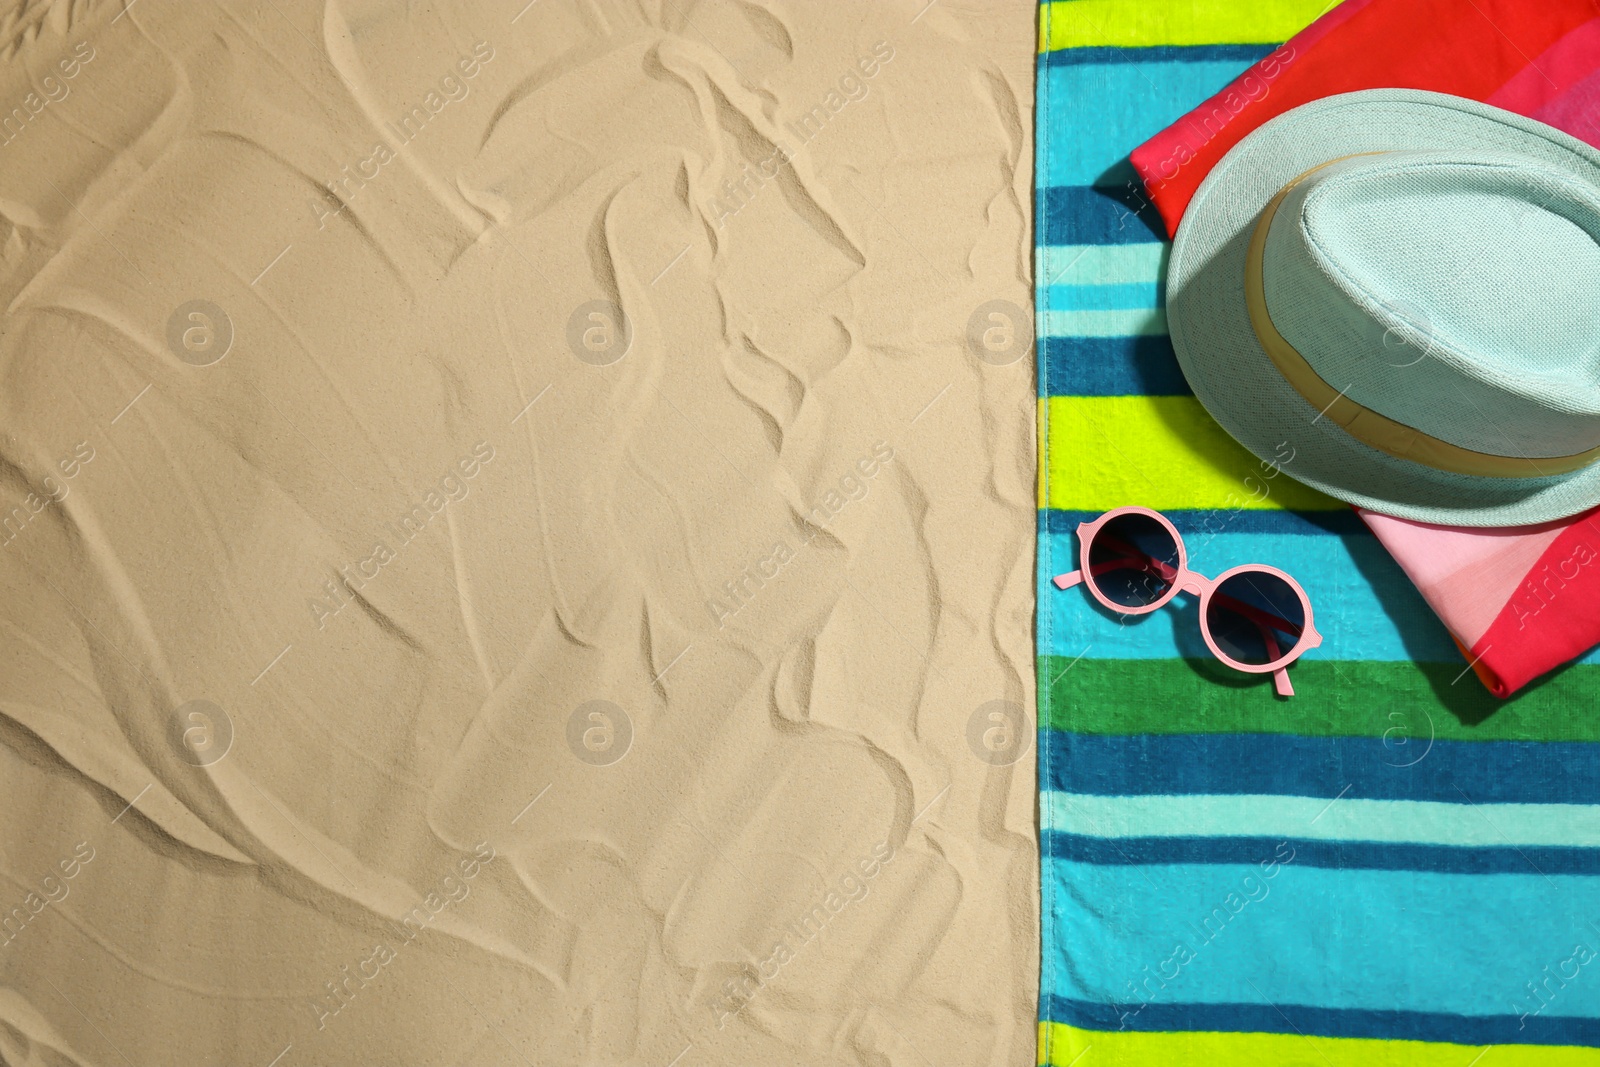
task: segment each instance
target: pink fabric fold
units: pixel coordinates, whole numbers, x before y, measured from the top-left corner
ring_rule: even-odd
[[[1600,554],[1600,523],[1595,509],[1571,519],[1532,526],[1501,528],[1460,528],[1419,523],[1356,509],[1445,624],[1482,681],[1495,695],[1507,696],[1543,673],[1582,654],[1600,641]]]

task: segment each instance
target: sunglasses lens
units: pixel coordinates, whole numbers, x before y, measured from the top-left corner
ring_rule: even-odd
[[[1108,601],[1126,607],[1142,607],[1157,602],[1170,591],[1179,566],[1179,548],[1171,532],[1155,519],[1139,513],[1126,513],[1110,520],[1096,532],[1089,546],[1089,579]]]
[[[1226,656],[1238,662],[1254,666],[1275,662],[1289,654],[1302,640],[1305,618],[1305,606],[1295,588],[1279,576],[1263,571],[1242,571],[1226,579],[1213,591],[1206,610],[1205,623],[1213,640]]]

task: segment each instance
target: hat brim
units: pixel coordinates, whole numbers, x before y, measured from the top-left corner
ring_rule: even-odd
[[[1179,227],[1170,257],[1167,280],[1169,330],[1178,361],[1198,400],[1236,440],[1262,459],[1277,463],[1291,448],[1293,459],[1280,464],[1285,473],[1332,496],[1379,513],[1429,523],[1466,526],[1516,526],[1560,519],[1600,504],[1600,463],[1552,478],[1512,479],[1453,474],[1394,457],[1362,444],[1316,410],[1279,374],[1249,323],[1244,284],[1247,243],[1262,209],[1284,186],[1308,170],[1333,159],[1358,153],[1416,149],[1490,150],[1525,155],[1568,170],[1600,186],[1600,152],[1543,124],[1463,98],[1421,91],[1388,89],[1345,94],[1302,105],[1251,132],[1222,159],[1196,191]]]

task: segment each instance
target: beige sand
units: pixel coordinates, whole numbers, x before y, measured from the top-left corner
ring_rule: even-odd
[[[1037,910],[1032,708],[1033,370],[998,304],[1028,307],[1033,9],[1021,0],[822,2],[524,0],[9,0],[3,6],[0,166],[4,310],[0,358],[0,1059],[9,1064],[1017,1065],[1033,1062]]]

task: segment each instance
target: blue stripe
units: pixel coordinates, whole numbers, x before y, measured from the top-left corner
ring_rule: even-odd
[[[1307,651],[1306,658],[1466,664],[1447,629],[1377,538],[1367,533],[1341,537],[1236,532],[1235,524],[1219,525],[1215,534],[1203,529],[1184,535],[1189,567],[1211,577],[1241,563],[1259,563],[1277,567],[1297,579],[1311,600],[1315,625],[1325,638],[1321,646]],[[1185,593],[1154,614],[1124,617],[1105,609],[1082,588],[1059,590],[1050,585],[1048,570],[1068,571],[1078,565],[1080,551],[1074,534],[1042,533],[1038,557],[1041,610],[1049,612],[1049,629],[1041,632],[1042,652],[1075,657],[1086,650],[1095,659],[1211,659],[1201,632],[1197,599]]]
[[[1485,876],[1378,870],[1341,871],[1303,866],[1290,845],[1265,852],[1249,865],[1100,866],[1044,859],[1052,938],[1044,944],[1044,994],[1135,1010],[1141,1002],[1136,987],[1152,974],[1142,1017],[1147,1024],[1156,1005],[1303,1005],[1368,1012],[1441,1013],[1510,1018],[1514,1032],[1518,1016],[1541,1006],[1525,988],[1558,971],[1580,941],[1593,952],[1600,941],[1600,879],[1570,875],[1504,874]],[[1600,956],[1580,968],[1566,966],[1568,980],[1540,1016],[1529,1016],[1527,1026],[1561,1017],[1600,1016]],[[1326,1019],[1312,1026],[1335,1031],[1337,1024]]]
[[[1296,865],[1336,869],[1408,870],[1458,874],[1530,873],[1600,875],[1600,849],[1575,847],[1499,846],[1458,846],[1409,843],[1292,839],[1288,842],[1296,851]],[[1041,846],[1049,858],[1100,865],[1251,864],[1272,853],[1278,839],[1257,837],[1155,837],[1109,838],[1050,831],[1043,834]]]
[[[1338,1009],[1289,1004],[1192,1004],[1151,1002],[1114,1006],[1047,995],[1042,1006],[1042,1018],[1091,1030],[1161,1032],[1185,1031],[1301,1034],[1331,1037],[1422,1041],[1476,1046],[1491,1045],[1600,1045],[1600,1020],[1546,1015],[1506,1015],[1468,1016],[1436,1012]]]
[[[1170,338],[1164,334],[1132,337],[1044,337],[1040,339],[1041,371],[1046,375],[1044,395],[1109,396],[1136,395],[1189,395],[1191,391],[1176,359]]]
[[[1064,67],[1094,64],[1106,65],[1168,63],[1197,64],[1216,63],[1227,64],[1235,68],[1229,76],[1229,82],[1247,67],[1268,55],[1278,46],[1254,44],[1213,44],[1189,46],[1166,45],[1126,48],[1111,46],[1095,46],[1061,49],[1042,53],[1041,64],[1048,67]],[[1209,93],[1192,94],[1186,108],[1191,108]]]
[[[1163,512],[1185,538],[1222,533],[1310,536],[1325,535],[1372,537],[1371,533],[1353,508],[1341,508],[1332,511],[1298,512],[1281,509],[1202,510],[1176,509]],[[1100,513],[1080,510],[1042,509],[1038,512],[1040,533],[1072,534],[1079,524],[1096,518]]]
[[[1043,730],[1039,742],[1051,746],[1052,757],[1041,766],[1041,788],[1097,795],[1251,794],[1431,801],[1462,804],[1462,818],[1479,818],[1468,805],[1482,803],[1600,803],[1600,744],[1577,742],[1467,741],[1434,740],[1425,757],[1409,766],[1399,766],[1394,749],[1381,737],[1315,737],[1273,733],[1096,735]],[[1373,716],[1381,714],[1380,696],[1353,694],[1352,699],[1373,701]],[[1260,694],[1263,717],[1272,715],[1271,689]]]
[[[1159,243],[1164,237],[1164,229],[1155,208],[1141,194],[1121,187],[1059,186],[1039,188],[1036,193],[1037,211],[1037,231],[1042,242],[1053,244],[1112,244]]]
[[[1142,49],[1074,49],[1048,53],[1038,73],[1040,161],[1035,181],[1038,186],[1115,184],[1120,187],[1135,175],[1130,166],[1112,182],[1109,172],[1136,147],[1180,119],[1200,102],[1220,92],[1255,62],[1269,53],[1274,46],[1224,46],[1220,51],[1204,47],[1162,47]],[[1073,102],[1067,107],[1050,106],[1050,101]]]

